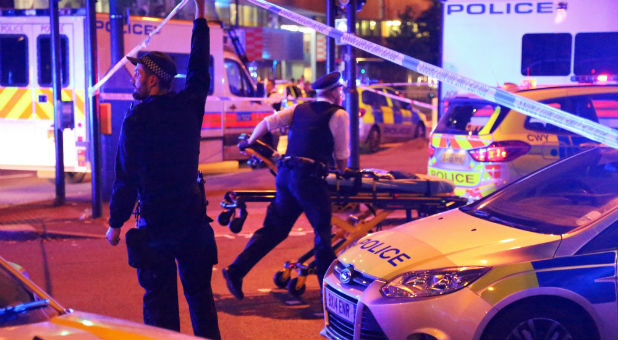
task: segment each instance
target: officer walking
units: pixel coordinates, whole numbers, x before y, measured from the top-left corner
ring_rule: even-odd
[[[325,178],[328,172],[328,165],[334,160],[338,169],[343,170],[350,153],[348,148],[349,132],[349,120],[347,112],[340,106],[342,96],[339,72],[333,72],[318,79],[312,86],[317,92],[317,100],[285,109],[267,117],[257,125],[248,141],[244,144],[238,145],[241,149],[254,142],[267,132],[284,127],[289,127],[287,152],[280,162],[276,179],[276,198],[268,207],[263,227],[255,232],[243,251],[230,266],[222,270],[229,291],[238,299],[243,299],[242,284],[243,278],[258,261],[287,237],[298,217],[303,211],[314,229],[314,251],[317,264],[317,275],[321,286],[327,268],[335,258],[331,243],[331,207],[330,198]]]
[[[127,236],[130,264],[137,268],[139,284],[146,290],[143,299],[143,315],[145,324],[180,331],[176,266],[177,264],[195,335],[220,340],[220,335],[211,284],[212,268],[218,261],[213,231],[206,216],[203,188],[197,183],[200,133],[206,98],[210,83],[209,69],[210,41],[209,29],[205,17],[205,0],[195,0],[196,10],[185,89],[177,93],[172,90],[172,81],[177,72],[175,63],[169,55],[161,52],[150,52],[139,58],[126,57],[136,66],[133,78],[134,98],[141,101],[126,114],[122,127],[115,164],[115,178],[110,205],[109,228],[105,237],[114,246],[119,243],[121,226],[129,219],[138,198],[141,212],[138,229],[129,230]]]

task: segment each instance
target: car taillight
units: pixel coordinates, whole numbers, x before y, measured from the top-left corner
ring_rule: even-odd
[[[428,156],[429,158],[433,157],[433,156],[435,152],[435,148],[433,146],[429,145],[428,146]]]
[[[504,141],[502,142],[494,142],[485,147],[468,150],[468,152],[475,161],[480,162],[505,162],[513,160],[527,153],[531,148],[529,144],[519,141]]]
[[[359,118],[363,117],[365,115],[366,111],[367,110],[363,108],[359,108]]]

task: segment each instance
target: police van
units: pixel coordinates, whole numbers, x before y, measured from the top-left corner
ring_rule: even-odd
[[[442,66],[447,70],[492,86],[500,86],[506,83],[513,83],[521,88],[545,84],[558,84],[575,83],[589,79],[615,80],[618,72],[618,1],[612,0],[459,0],[448,0],[443,3],[444,24],[442,42]],[[441,100],[461,94],[461,90],[443,82],[439,97]]]
[[[0,155],[0,168],[24,170],[53,170],[55,166],[55,151],[49,15],[37,10],[14,10],[3,12],[0,18]],[[200,163],[241,158],[236,146],[238,134],[250,132],[261,119],[273,112],[272,107],[257,97],[263,95],[238,56],[234,53],[224,30],[219,23],[210,22],[211,84],[203,118]],[[85,17],[78,12],[64,10],[60,18],[60,32],[62,100],[69,103],[62,107],[70,113],[68,128],[63,130],[65,171],[74,174],[90,172],[90,139],[86,114],[84,34]],[[102,88],[99,98],[99,107],[102,135],[118,134],[120,122],[133,98],[130,77],[133,66],[129,63]],[[179,72],[176,81],[178,88],[183,85],[189,55],[192,21],[170,20],[139,55],[151,50],[168,52],[176,61]],[[124,28],[124,48],[126,53],[145,39],[160,24],[161,18],[130,17]],[[110,29],[108,14],[99,13],[96,17],[98,78],[101,79],[111,66],[109,49]]]

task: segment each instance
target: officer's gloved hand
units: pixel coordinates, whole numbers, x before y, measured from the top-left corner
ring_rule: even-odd
[[[359,171],[347,167],[342,171],[341,172],[341,176],[345,179],[347,179],[355,177],[359,175]]]
[[[247,147],[249,147],[250,144],[246,141],[248,140],[241,140],[237,145],[240,151],[244,152]]]

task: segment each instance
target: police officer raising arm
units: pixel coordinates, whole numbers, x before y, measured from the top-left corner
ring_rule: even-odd
[[[178,267],[195,335],[220,340],[217,317],[211,285],[212,267],[218,262],[214,234],[206,215],[203,190],[197,180],[200,133],[207,94],[210,84],[209,68],[210,42],[209,29],[205,17],[205,0],[195,0],[196,10],[185,88],[176,94],[172,89],[176,68],[174,60],[166,53],[151,51],[139,58],[126,57],[136,66],[133,78],[134,98],[141,102],[129,110],[123,121],[116,158],[114,183],[110,204],[109,228],[106,235],[110,245],[119,244],[121,227],[129,219],[137,200],[139,212],[138,229],[131,229],[126,235],[130,266],[137,268],[138,280],[145,291],[143,298],[143,315],[145,324],[180,331],[176,267]]]
[[[347,113],[340,105],[342,97],[339,72],[334,72],[319,78],[312,86],[317,92],[317,100],[285,109],[267,117],[257,125],[247,142],[238,145],[241,149],[254,142],[267,132],[284,127],[289,127],[287,154],[280,160],[276,181],[276,197],[268,207],[263,227],[255,232],[243,251],[230,266],[222,270],[229,291],[238,299],[243,299],[242,280],[254,265],[271,250],[286,238],[300,215],[303,211],[314,229],[314,251],[317,264],[317,274],[320,285],[328,267],[335,257],[331,242],[331,207],[329,191],[325,179],[328,172],[328,166],[333,160],[339,170],[343,170],[349,155],[349,118]]]

